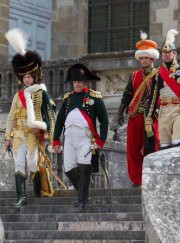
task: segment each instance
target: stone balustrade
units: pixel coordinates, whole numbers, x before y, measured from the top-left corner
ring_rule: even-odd
[[[169,149],[157,152],[149,155],[145,157],[144,162],[143,174],[142,197],[142,201],[144,218],[146,230],[146,243],[180,243],[180,147],[175,148]]]

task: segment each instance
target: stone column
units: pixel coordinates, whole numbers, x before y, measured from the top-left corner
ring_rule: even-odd
[[[8,49],[7,42],[5,38],[4,33],[8,30],[9,24],[9,0],[1,0],[0,3],[0,65],[4,64],[6,62],[7,64],[8,56]]]
[[[53,13],[52,22],[52,59],[65,59],[78,58],[82,56],[87,54],[87,48],[88,16],[88,0],[55,0],[51,2],[53,3],[52,8]]]

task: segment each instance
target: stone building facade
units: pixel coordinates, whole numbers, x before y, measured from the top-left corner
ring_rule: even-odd
[[[115,114],[120,101],[122,92],[127,82],[128,75],[140,66],[134,58],[134,50],[129,50],[117,52],[88,53],[88,0],[52,0],[52,13],[51,60],[44,62],[44,77],[50,93],[59,106],[61,95],[71,87],[64,86],[63,81],[69,66],[79,61],[84,63],[96,72],[102,79],[102,81],[96,84],[96,88],[102,92],[111,120]],[[7,43],[4,37],[4,33],[8,30],[9,22],[9,0],[0,0],[0,16],[1,20],[0,29],[0,61],[1,65],[0,72],[0,107],[1,113],[8,111],[13,95],[18,88],[17,83],[10,66],[7,62],[8,58],[8,50]],[[156,41],[160,47],[161,47],[168,29],[173,28],[180,29],[180,4],[179,0],[167,0],[163,1],[159,0],[149,0],[149,37]],[[180,48],[180,34],[177,38],[177,47]]]

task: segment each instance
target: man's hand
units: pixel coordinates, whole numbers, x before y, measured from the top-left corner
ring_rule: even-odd
[[[54,152],[57,153],[61,153],[62,151],[62,146],[58,145],[55,145],[53,148]]]
[[[123,114],[126,108],[126,105],[124,104],[120,104],[118,111],[117,121],[120,126],[122,126],[124,123],[124,118]]]
[[[101,148],[98,144],[94,143],[91,145],[91,150],[100,149]]]
[[[5,150],[6,150],[12,145],[12,141],[9,139],[4,141]]]
[[[124,124],[124,117],[122,113],[119,113],[117,119],[118,124],[121,126]]]

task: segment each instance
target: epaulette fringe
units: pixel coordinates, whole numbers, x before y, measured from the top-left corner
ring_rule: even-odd
[[[64,99],[69,98],[70,93],[65,93],[67,94],[64,94],[63,100],[66,100]]]
[[[102,98],[101,92],[90,89],[89,88],[90,93],[90,97],[91,96],[95,98]]]

